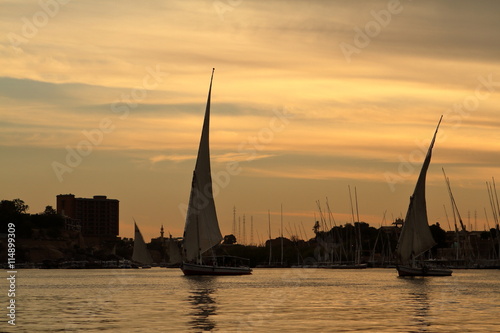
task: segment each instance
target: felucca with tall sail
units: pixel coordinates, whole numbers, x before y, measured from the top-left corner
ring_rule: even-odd
[[[430,145],[419,175],[413,194],[410,198],[410,202],[404,223],[401,232],[396,250],[397,258],[397,269],[399,276],[450,276],[452,271],[445,268],[430,267],[423,263],[422,255],[436,244],[429,227],[427,214],[425,192],[426,174],[431,160],[432,150],[442,118],[441,116]]]
[[[134,219],[134,226],[135,230],[134,239],[134,244],[132,258],[133,263],[143,268],[150,268],[153,263],[153,260],[140,231]]]
[[[229,256],[215,256],[214,247],[220,243],[223,238],[219,228],[212,188],[209,146],[209,129],[211,94],[214,68],[211,77],[204,120],[197,158],[192,180],[191,189],[184,232],[183,247],[183,261],[181,269],[185,275],[244,275],[252,272],[245,259]]]

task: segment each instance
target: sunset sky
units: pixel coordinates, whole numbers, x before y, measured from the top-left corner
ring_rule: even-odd
[[[327,198],[337,225],[352,221],[348,186],[357,191],[360,219],[379,228],[386,210],[385,225],[404,215],[426,151],[440,116],[444,114],[427,179],[427,200],[429,221],[448,229],[444,206],[453,225],[449,198],[441,168],[445,168],[464,222],[483,228],[494,225],[485,182],[495,177],[500,184],[500,42],[500,1],[256,1],[137,1],[57,0],[32,1],[2,0],[0,4],[0,199],[22,198],[30,207],[29,213],[42,212],[47,205],[55,206],[56,194],[74,193],[77,197],[107,196],[120,201],[120,237],[132,237],[134,217],[147,240],[158,236],[161,225],[174,236],[182,236],[188,198],[212,67],[216,67],[212,95],[211,135],[212,173],[218,177],[216,205],[223,236],[232,232],[234,205],[237,218],[246,216],[246,242],[250,242],[250,221],[253,216],[253,243],[267,239],[267,213],[270,209],[273,238],[279,233],[281,203],[286,236],[305,230],[310,238],[315,218],[319,220],[318,199],[325,211]]]

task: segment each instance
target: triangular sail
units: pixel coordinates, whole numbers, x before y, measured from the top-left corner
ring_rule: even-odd
[[[134,220],[135,233],[134,238],[134,246],[133,250],[132,261],[145,265],[151,265],[153,262],[151,255],[148,249],[140,231],[137,225]]]
[[[193,173],[193,177],[184,233],[184,239],[183,243],[185,260],[190,261],[200,258],[201,254],[218,244],[223,238],[219,228],[213,195],[210,163],[209,142],[209,128],[210,112],[211,92],[213,76],[214,71],[212,71],[203,126],[195,169]]]
[[[173,265],[182,263],[182,257],[181,252],[178,246],[176,241],[171,237],[168,240],[167,238],[168,246],[169,264]]]
[[[420,255],[431,248],[436,244],[432,236],[428,223],[426,204],[425,193],[426,174],[431,160],[432,150],[442,117],[441,116],[426,156],[412,196],[410,198],[410,202],[406,217],[400,236],[396,252],[401,263],[409,263],[411,259]]]

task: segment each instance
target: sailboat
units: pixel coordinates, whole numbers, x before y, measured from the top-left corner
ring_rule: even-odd
[[[198,153],[192,180],[189,202],[186,218],[183,241],[183,260],[181,269],[185,275],[239,275],[252,274],[246,259],[229,256],[215,256],[213,248],[219,244],[223,238],[219,228],[212,188],[209,146],[209,128],[211,93],[214,70],[212,72],[205,113]],[[211,255],[206,254],[210,251]]]
[[[182,262],[182,253],[180,248],[178,245],[177,239],[172,238],[172,234],[170,236],[167,240],[168,246],[168,250],[169,260],[166,264],[167,269],[168,268],[179,268]]]
[[[134,263],[136,263],[143,268],[151,268],[153,261],[150,253],[148,249],[140,231],[134,219],[135,234],[134,237],[134,244],[132,258],[131,258]]]
[[[427,214],[425,194],[425,190],[426,174],[431,160],[432,150],[442,118],[441,116],[436,129],[420,172],[413,194],[410,198],[410,202],[406,216],[398,242],[396,250],[398,264],[396,266],[399,276],[449,276],[453,273],[450,269],[433,267],[417,262],[417,258],[433,247],[436,243],[429,228]]]

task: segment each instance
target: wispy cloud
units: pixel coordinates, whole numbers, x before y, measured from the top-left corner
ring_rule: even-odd
[[[197,156],[187,155],[170,155],[172,156],[164,155],[156,155],[158,156],[154,156],[149,159],[153,164],[164,161],[183,162],[183,161],[195,159],[196,157]]]

